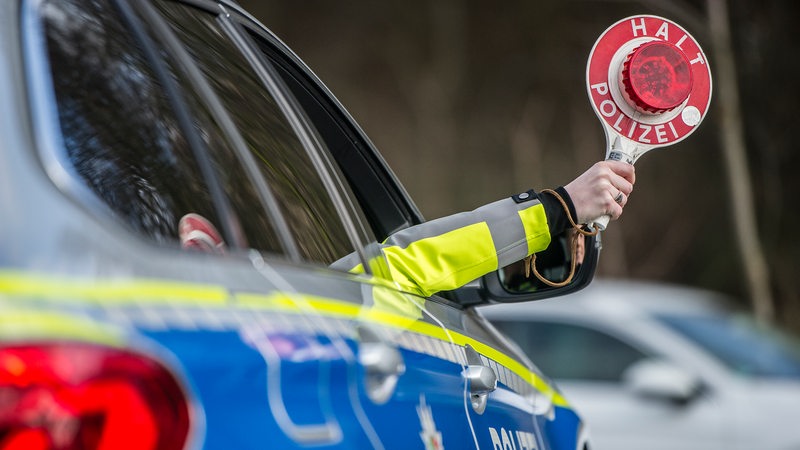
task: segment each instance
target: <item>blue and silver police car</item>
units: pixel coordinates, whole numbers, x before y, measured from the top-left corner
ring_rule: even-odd
[[[598,241],[586,237],[587,253],[572,284],[560,289],[518,280],[511,267],[502,269],[460,289],[424,298],[397,289],[375,245],[394,232],[422,222],[421,216],[363,132],[307,67],[268,30],[229,0],[1,0],[0,5],[0,317],[0,450],[335,449],[588,449],[587,434],[580,417],[549,379],[475,310],[475,305],[550,297],[578,289],[590,281],[596,266]],[[354,274],[329,268],[332,263],[354,253],[363,261],[364,273]],[[548,259],[553,274],[570,262],[557,251]]]

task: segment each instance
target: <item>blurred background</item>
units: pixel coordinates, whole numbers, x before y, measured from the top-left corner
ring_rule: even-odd
[[[800,160],[792,135],[800,128],[797,118],[800,29],[800,7],[796,1],[715,0],[637,1],[546,0],[528,1],[413,0],[369,2],[242,0],[238,1],[280,37],[317,73],[366,131],[428,219],[473,208],[519,191],[563,185],[605,155],[605,137],[587,98],[585,83],[586,60],[596,39],[611,24],[630,15],[655,14],[673,20],[689,31],[702,46],[711,65],[714,87],[711,108],[700,129],[683,142],[645,155],[637,164],[637,185],[624,215],[605,232],[599,276],[664,281],[715,290],[731,295],[742,307],[754,309],[760,318],[800,330],[800,239],[793,230],[800,217],[796,197],[800,191],[800,177],[795,166]]]

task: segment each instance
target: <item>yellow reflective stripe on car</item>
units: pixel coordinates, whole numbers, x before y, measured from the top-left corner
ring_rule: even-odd
[[[366,308],[360,305],[317,297],[276,294],[264,295],[240,293],[236,294],[237,304],[258,308],[277,309],[289,312],[302,313],[306,307],[312,308],[314,313],[367,321],[404,330],[410,331],[460,346],[470,345],[479,353],[505,367],[552,401],[556,406],[569,406],[568,401],[542,379],[517,360],[475,339],[451,330],[446,330],[435,324],[413,319],[407,316],[378,308]]]
[[[30,297],[73,299],[83,301],[101,301],[105,304],[112,303],[140,303],[168,301],[174,303],[210,306],[224,306],[229,298],[227,290],[220,286],[155,280],[133,279],[97,279],[85,280],[70,278],[55,278],[39,276],[21,272],[5,272],[0,272],[0,294]]]
[[[567,406],[568,402],[541,378],[515,359],[475,339],[451,330],[446,330],[435,324],[419,320],[419,312],[411,313],[411,300],[406,296],[406,308],[384,307],[377,303],[369,307],[343,301],[306,295],[280,293],[262,294],[238,292],[231,296],[225,288],[217,285],[134,279],[124,280],[80,280],[40,276],[21,272],[0,271],[0,299],[14,297],[82,302],[97,305],[129,305],[142,304],[167,305],[174,304],[198,307],[212,307],[247,308],[280,311],[296,314],[301,313],[375,323],[419,334],[437,340],[463,347],[468,344],[481,354],[507,369],[536,390],[551,399],[555,405]],[[0,314],[0,338],[9,339],[30,337],[78,339],[118,346],[122,345],[123,339],[121,332],[89,320],[65,314],[4,308]]]
[[[455,289],[485,274],[497,269],[497,255],[488,225],[484,221],[450,231],[440,235],[422,239],[412,242],[405,247],[389,246],[382,249],[387,260],[393,279],[404,288],[425,298],[437,292]],[[475,261],[472,265],[465,266],[463,261]]]
[[[405,329],[411,329],[421,316],[419,307],[414,306],[415,311],[407,313],[396,308],[388,308],[380,306],[370,307],[364,307],[363,305],[306,295],[296,295],[280,293],[273,294],[235,293],[236,305],[257,309],[272,309],[296,313],[309,312],[317,314],[352,319],[366,320]]]
[[[528,243],[528,255],[543,250],[549,246],[551,238],[549,233],[549,229],[546,225],[547,219],[544,208],[542,204],[537,204],[533,206],[520,211],[518,213],[523,225],[525,232],[525,237]]]
[[[109,326],[99,324],[92,320],[59,313],[27,310],[3,309],[0,315],[0,339],[7,341],[26,339],[66,339],[83,341],[117,347],[123,346],[124,341],[122,333],[118,330]]]

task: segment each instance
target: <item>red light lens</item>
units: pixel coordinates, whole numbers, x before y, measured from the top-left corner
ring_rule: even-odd
[[[152,359],[123,350],[76,343],[0,347],[0,450],[168,450],[182,449],[186,443],[189,427],[189,406],[183,391],[173,376],[161,365]]]
[[[633,102],[640,108],[648,112],[657,113],[668,111],[682,104],[690,95],[692,88],[692,74],[690,64],[686,56],[679,48],[672,44],[664,41],[653,41],[644,44],[633,51],[624,64],[622,80],[625,91]]]

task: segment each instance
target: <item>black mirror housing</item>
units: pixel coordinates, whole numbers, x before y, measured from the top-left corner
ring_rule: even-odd
[[[594,277],[598,264],[601,247],[601,233],[594,236],[582,236],[582,246],[576,254],[576,268],[572,280],[564,287],[552,287],[540,281],[532,273],[526,276],[523,260],[481,277],[480,296],[485,303],[507,303],[532,301],[555,297],[578,291],[588,285]],[[538,272],[550,281],[559,282],[565,280],[569,274],[573,255],[570,243],[574,230],[568,230],[553,239],[547,249],[537,254],[536,265]]]

